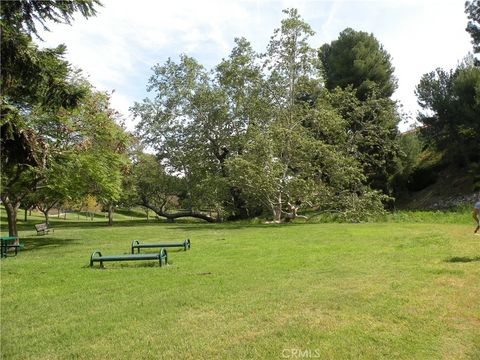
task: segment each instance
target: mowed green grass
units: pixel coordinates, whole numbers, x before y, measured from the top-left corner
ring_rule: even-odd
[[[472,236],[473,225],[402,223],[356,224],[307,224],[261,225],[187,223],[172,224],[123,220],[110,227],[101,222],[65,222],[53,219],[56,233],[37,237],[31,224],[42,221],[35,218],[19,232],[26,247],[17,257],[10,257],[1,261],[1,354],[3,359],[92,359],[265,359],[298,358],[298,354],[325,359],[480,359],[480,236]],[[98,249],[104,254],[129,254],[131,240],[137,239],[143,242],[180,241],[188,237],[192,242],[191,251],[169,250],[169,266],[160,268],[155,261],[143,262],[105,263],[105,269],[88,267],[91,251]]]

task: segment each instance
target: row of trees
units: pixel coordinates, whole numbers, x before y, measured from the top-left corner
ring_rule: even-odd
[[[47,215],[48,210],[60,202],[72,201],[92,195],[109,207],[120,197],[122,173],[127,163],[126,155],[128,136],[118,124],[118,115],[110,108],[108,94],[98,92],[63,58],[66,49],[63,44],[55,48],[41,49],[33,42],[32,36],[38,37],[37,23],[47,30],[46,21],[70,23],[75,12],[87,17],[95,15],[95,6],[100,4],[97,0],[73,1],[29,1],[1,2],[1,50],[2,56],[1,79],[1,166],[1,201],[7,212],[9,233],[12,237],[17,235],[16,220],[18,208],[22,205],[26,207],[36,203]]]
[[[95,199],[109,210],[109,223],[114,205],[144,207],[169,220],[190,215],[211,222],[255,216],[267,212],[276,222],[296,218],[301,208],[333,213],[345,220],[360,220],[381,212],[392,203],[395,192],[413,171],[423,144],[448,151],[469,164],[478,162],[479,69],[471,58],[452,72],[439,70],[423,76],[417,89],[418,100],[426,112],[420,115],[422,141],[399,135],[397,125],[401,119],[398,105],[390,99],[397,86],[389,54],[372,34],[346,29],[335,40],[316,49],[310,46],[309,39],[314,33],[295,9],[284,10],[285,18],[274,32],[264,53],[256,53],[245,38],[236,39],[230,55],[209,71],[193,58],[182,55],[177,63],[170,59],[154,67],[147,87],[153,96],[131,106],[132,114],[139,120],[135,136],[124,131],[118,114],[110,108],[108,94],[97,91],[62,58],[66,48],[40,49],[32,42],[32,36],[38,36],[35,19],[44,27],[47,20],[70,23],[75,12],[87,17],[94,16],[98,1],[34,1],[1,2],[2,54],[1,199],[7,213],[10,235],[16,235],[16,216],[18,208],[36,205],[48,216],[48,211],[63,204],[74,204],[86,199]],[[466,5],[472,22],[468,27],[478,52],[478,0]]]
[[[210,221],[226,218],[248,217],[268,210],[275,221],[294,218],[301,206],[324,212],[333,212],[346,219],[361,219],[392,205],[393,197],[402,192],[406,184],[420,177],[417,170],[422,152],[429,149],[443,156],[442,163],[466,166],[474,177],[480,178],[478,145],[480,141],[480,78],[477,58],[470,56],[453,71],[438,69],[422,77],[416,91],[422,111],[418,114],[419,132],[400,135],[396,127],[401,118],[398,105],[390,99],[397,86],[390,57],[373,35],[348,29],[340,33],[338,39],[317,49],[311,48],[308,41],[313,32],[294,9],[285,11],[286,17],[273,35],[265,53],[256,54],[246,39],[237,39],[232,53],[210,72],[192,58],[183,55],[178,63],[171,60],[156,66],[147,88],[154,96],[132,107],[133,114],[140,119],[136,134],[143,143],[156,153],[139,160],[133,165],[144,175],[147,168],[163,179],[161,184],[144,180],[136,189],[137,203],[155,211],[158,215],[173,219],[178,216],[198,216]],[[465,10],[470,20],[466,29],[471,35],[475,53],[479,52],[480,2],[476,0],[465,3]],[[216,217],[207,217],[201,208],[213,209]],[[187,211],[175,212],[172,208],[183,208]]]
[[[164,64],[155,66],[147,88],[154,96],[132,106],[132,112],[139,120],[136,133],[144,145],[154,150],[155,156],[145,155],[136,159],[133,174],[138,167],[137,203],[169,219],[181,216],[197,216],[213,222],[223,218],[247,217],[268,210],[275,221],[295,217],[300,206],[323,211],[335,212],[346,218],[355,219],[380,211],[391,190],[389,185],[398,167],[398,131],[396,126],[400,119],[396,105],[390,98],[396,86],[389,55],[372,35],[347,29],[341,33],[339,39],[316,50],[309,45],[309,39],[314,33],[309,25],[303,21],[295,9],[284,10],[286,17],[271,38],[264,54],[256,54],[245,38],[236,39],[232,53],[210,72],[193,58],[183,55],[178,63],[170,59]],[[214,209],[215,217],[207,216],[201,209]],[[181,207],[186,211],[172,212],[171,206]]]

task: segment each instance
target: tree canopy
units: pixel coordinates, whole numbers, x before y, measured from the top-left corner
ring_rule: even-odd
[[[89,197],[111,210],[117,202],[142,206],[169,220],[190,216],[214,222],[268,213],[277,222],[297,217],[302,209],[332,212],[345,219],[360,220],[380,212],[391,197],[402,176],[413,171],[411,162],[421,144],[451,153],[466,164],[478,161],[478,104],[479,74],[471,59],[449,72],[439,69],[423,76],[416,91],[422,111],[419,115],[421,139],[401,138],[397,126],[401,118],[398,105],[391,97],[397,86],[390,56],[373,34],[346,28],[335,40],[316,49],[309,44],[314,32],[295,9],[284,10],[284,18],[274,31],[264,52],[257,53],[246,38],[237,38],[230,54],[210,70],[186,54],[155,65],[147,86],[150,96],[131,107],[132,114],[139,120],[135,133],[141,146],[129,150],[132,139],[119,124],[119,115],[110,107],[109,94],[96,91],[64,58],[65,46],[43,49],[32,43],[32,36],[39,36],[39,25],[48,31],[48,22],[71,23],[75,15],[95,16],[97,0],[2,3],[2,142],[2,201],[10,215],[22,203],[42,203],[44,210],[61,201],[76,202]],[[475,28],[476,1],[465,4],[472,23],[468,31]],[[409,144],[415,144],[415,151],[408,149]],[[154,154],[145,153],[145,147]]]
[[[285,16],[279,29],[275,30],[264,54],[255,53],[246,39],[236,39],[236,45],[229,57],[209,72],[193,58],[182,55],[178,64],[169,59],[165,64],[155,66],[147,88],[154,96],[134,105],[131,110],[138,119],[137,134],[144,144],[155,150],[157,156],[147,161],[157,162],[158,178],[169,179],[163,186],[162,203],[173,194],[167,185],[174,175],[184,191],[176,191],[178,202],[192,213],[198,213],[203,208],[228,217],[245,210],[250,214],[261,208],[270,212],[275,221],[297,214],[297,210],[302,206],[347,214],[350,204],[364,204],[363,209],[380,209],[382,197],[370,188],[363,171],[366,150],[360,146],[359,139],[353,152],[350,134],[354,120],[347,117],[327,90],[323,88],[317,51],[309,45],[308,39],[315,33],[294,9],[284,10]],[[383,126],[391,130],[396,124],[392,111],[388,116],[382,115],[381,104],[375,104],[366,118],[377,127],[372,132]],[[334,199],[346,199],[353,195],[358,201],[343,201],[339,206]],[[164,211],[156,206],[157,215],[168,217]],[[378,145],[379,148],[386,143],[384,138]],[[389,110],[395,105],[389,102]],[[354,103],[355,110],[361,105]],[[143,189],[154,187],[144,185]]]
[[[394,69],[391,63],[391,58],[389,54],[372,34],[347,28],[341,32],[337,40],[332,41],[330,44],[325,44],[320,48],[319,55],[323,68],[326,87],[332,90],[337,86],[344,88],[350,85],[355,89],[359,98],[364,99],[373,93],[381,97],[390,97],[397,87],[397,82],[394,76]]]
[[[41,49],[32,42],[31,34],[38,35],[35,24],[39,23],[46,29],[46,21],[70,23],[75,13],[80,12],[85,18],[95,15],[94,5],[101,4],[95,0],[79,1],[31,1],[1,2],[1,51],[2,55],[1,82],[2,91],[1,102],[2,121],[1,126],[1,159],[2,163],[1,182],[2,186],[1,199],[8,215],[9,235],[17,235],[16,222],[17,209],[23,201],[35,191],[38,201],[49,202],[73,196],[83,192],[93,194],[112,202],[119,197],[121,156],[126,140],[124,132],[115,122],[115,115],[109,107],[107,95],[96,92],[64,58],[65,46],[61,45],[52,49]]]
[[[468,17],[469,21],[467,25],[466,31],[471,35],[474,53],[480,53],[480,0],[473,0],[471,1],[465,1],[465,11]]]
[[[96,15],[96,6],[101,6],[100,0],[78,0],[74,1],[68,0],[44,0],[40,1],[26,0],[18,0],[14,1],[3,1],[1,7],[1,22],[9,25],[7,26],[15,31],[22,31],[39,37],[36,23],[40,24],[44,30],[48,31],[47,22],[63,23],[70,24],[74,18],[75,13],[79,13],[86,18]]]
[[[480,68],[474,66],[472,58],[468,58],[454,70],[447,71],[440,68],[423,75],[417,87],[416,92],[419,104],[423,111],[419,113],[418,120],[423,126],[421,132],[427,143],[440,151],[445,151],[450,159],[464,164],[468,164],[473,161],[478,161],[478,145],[480,141],[480,123],[479,119],[480,109]]]

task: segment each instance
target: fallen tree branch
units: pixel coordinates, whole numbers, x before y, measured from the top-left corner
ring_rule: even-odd
[[[137,205],[140,205],[153,211],[154,211],[157,216],[166,218],[168,222],[173,222],[175,219],[185,217],[191,217],[201,219],[206,221],[210,223],[215,223],[223,221],[221,218],[209,216],[209,215],[196,211],[191,210],[185,211],[181,211],[174,213],[168,213],[151,205],[147,203],[140,203]]]

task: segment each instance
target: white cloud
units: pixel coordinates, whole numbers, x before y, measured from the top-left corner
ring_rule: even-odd
[[[146,82],[155,63],[162,63],[169,57],[176,59],[182,53],[187,53],[208,67],[212,67],[230,52],[235,37],[245,36],[257,51],[263,51],[274,28],[279,27],[282,16],[281,10],[290,7],[297,7],[301,14],[317,33],[311,44],[316,47],[335,39],[340,31],[348,27],[373,33],[392,56],[400,86],[394,97],[404,102],[407,111],[415,112],[417,108],[413,91],[422,74],[438,67],[451,68],[471,47],[468,35],[464,30],[467,22],[461,1],[343,0],[332,1],[312,0],[257,1],[253,0],[209,1],[188,0],[164,1],[138,0],[104,0],[104,7],[99,9],[99,16],[86,20],[79,16],[72,26],[54,24],[50,26],[52,32],[43,34],[46,46],[53,46],[64,42],[68,49],[68,60],[90,75],[90,81],[101,90],[116,90],[112,97],[112,104],[128,117],[128,107],[145,96]]]

